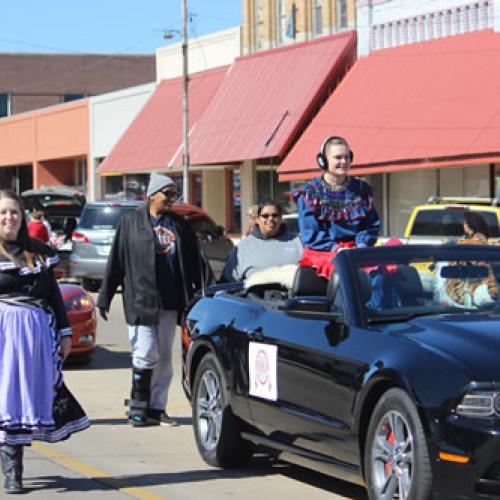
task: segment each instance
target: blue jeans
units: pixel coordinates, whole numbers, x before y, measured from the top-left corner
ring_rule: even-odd
[[[173,310],[161,310],[159,318],[159,323],[155,325],[128,325],[129,340],[132,348],[132,363],[134,368],[153,370],[150,388],[151,392],[149,409],[164,411],[167,403],[168,391],[173,375],[172,353],[176,327],[177,312]]]

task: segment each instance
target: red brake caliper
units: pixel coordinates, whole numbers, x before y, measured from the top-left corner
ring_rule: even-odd
[[[387,435],[386,438],[387,441],[391,446],[394,445],[395,441],[394,433],[390,430]],[[385,465],[385,473],[387,477],[389,475],[391,470],[391,466],[389,462],[386,462]]]

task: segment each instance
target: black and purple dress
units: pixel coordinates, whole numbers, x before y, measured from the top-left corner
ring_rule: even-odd
[[[58,256],[49,248],[39,244],[31,266],[27,265],[23,251],[14,243],[7,242],[3,245],[14,260],[0,254],[0,444],[17,445],[29,445],[34,440],[54,442],[66,439],[73,433],[87,428],[90,422],[81,407],[64,384],[62,374],[62,360],[59,353],[59,341],[61,336],[70,336],[71,332],[62,298],[52,270],[59,260]]]

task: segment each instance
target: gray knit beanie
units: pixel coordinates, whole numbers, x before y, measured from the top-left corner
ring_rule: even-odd
[[[167,176],[159,174],[155,172],[151,172],[150,178],[147,190],[147,196],[148,198],[164,188],[168,186],[176,186],[174,180]]]

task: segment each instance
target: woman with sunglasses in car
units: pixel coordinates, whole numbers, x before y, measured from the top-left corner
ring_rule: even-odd
[[[372,188],[359,178],[349,176],[349,168],[353,158],[353,154],[346,140],[339,136],[331,136],[324,141],[317,156],[317,163],[323,171],[322,175],[307,182],[292,192],[292,197],[297,204],[301,239],[304,246],[304,255],[300,262],[300,266],[309,266],[315,268],[318,275],[328,278],[334,268],[332,261],[337,252],[344,248],[372,246],[376,243],[380,227],[380,220],[374,206]]]
[[[54,274],[54,267],[59,261],[56,252],[38,240],[29,236],[21,199],[13,191],[0,191],[0,455],[4,477],[4,493],[22,493],[23,449],[34,440],[53,442],[64,440],[72,434],[89,427],[89,421],[79,404],[64,385],[61,369],[63,360],[68,356],[71,348],[71,330],[62,298]]]
[[[281,204],[275,201],[266,201],[258,206],[256,223],[251,234],[238,243],[229,256],[222,273],[222,281],[242,281],[257,271],[272,267],[290,264],[296,264],[302,255],[302,245],[299,237],[289,233],[286,226],[282,221],[282,209]]]

